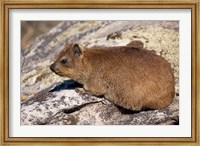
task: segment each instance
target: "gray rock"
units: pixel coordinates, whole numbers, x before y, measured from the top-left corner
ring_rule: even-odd
[[[79,21],[67,21],[59,24],[47,33],[40,36],[22,53],[21,72],[21,125],[74,125],[170,125],[179,124],[179,71],[178,53],[179,35],[179,25],[177,21]],[[146,49],[153,50],[170,62],[173,68],[176,82],[176,94],[173,103],[167,108],[160,110],[151,110],[136,112],[127,110],[117,106],[103,98],[86,95],[81,95],[75,92],[74,88],[82,86],[67,78],[63,78],[56,75],[49,70],[49,66],[56,55],[62,48],[66,42],[73,42],[77,41],[88,47],[96,45],[114,46],[125,45],[133,40],[141,40],[144,44]]]
[[[75,92],[74,89],[75,86],[72,84],[76,84],[71,80],[67,80],[62,83],[58,84],[55,85],[39,92],[21,103],[21,124],[32,125],[32,124],[37,125],[51,124],[52,123],[56,120],[62,119],[62,117],[56,118],[54,117],[58,117],[62,112],[64,114],[73,112],[84,106],[88,104],[99,102],[105,100],[103,99],[91,96],[86,95],[82,96]],[[66,116],[65,118],[65,122],[67,121]],[[76,123],[72,122],[70,122],[74,124]]]

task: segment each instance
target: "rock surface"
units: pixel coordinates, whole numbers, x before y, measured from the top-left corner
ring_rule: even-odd
[[[65,21],[56,26],[47,33],[40,36],[26,49],[22,52],[21,67],[21,125],[46,125],[44,124],[64,125],[68,124],[75,125],[155,125],[162,124],[166,125],[179,124],[179,57],[178,53],[179,47],[179,25],[178,21]],[[139,40],[143,42],[146,49],[152,50],[163,57],[170,62],[174,70],[176,86],[176,94],[173,103],[165,109],[144,111],[139,112],[129,111],[117,106],[103,98],[85,95],[81,95],[75,92],[75,87],[79,87],[81,85],[67,78],[63,78],[56,75],[50,71],[49,67],[57,53],[59,53],[65,43],[70,42],[77,42],[89,47],[96,45],[113,46],[118,46],[125,45],[133,40]]]

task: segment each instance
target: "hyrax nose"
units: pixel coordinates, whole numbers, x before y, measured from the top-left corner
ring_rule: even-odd
[[[53,72],[55,72],[55,64],[54,63],[50,65],[50,70]]]

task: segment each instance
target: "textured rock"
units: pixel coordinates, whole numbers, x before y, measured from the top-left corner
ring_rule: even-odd
[[[67,21],[59,24],[47,33],[40,36],[22,53],[21,72],[21,125],[30,125],[59,124],[63,125],[67,124],[80,125],[120,125],[133,125],[166,124],[179,124],[179,60],[178,56],[179,44],[179,25],[177,21]],[[70,42],[79,42],[88,47],[96,45],[115,46],[125,45],[133,40],[139,40],[143,42],[146,49],[152,50],[163,57],[170,62],[174,70],[176,85],[176,96],[172,104],[167,108],[160,110],[153,110],[137,112],[129,111],[117,106],[103,98],[86,95],[77,94],[74,89],[80,85],[69,79],[60,77],[56,75],[49,70],[49,66],[57,54],[62,48],[65,43]]]

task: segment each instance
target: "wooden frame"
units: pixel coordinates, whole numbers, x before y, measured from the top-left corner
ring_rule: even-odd
[[[59,0],[59,1],[42,0],[44,1],[36,0],[24,1],[12,0],[14,1],[6,0],[2,0],[1,3],[1,36],[0,63],[2,68],[0,74],[0,83],[1,87],[0,94],[1,108],[0,112],[1,130],[1,142],[3,145],[22,144],[34,144],[43,145],[42,143],[50,144],[51,143],[55,144],[56,143],[69,144],[74,144],[81,145],[86,144],[91,145],[95,144],[104,145],[112,145],[116,144],[123,145],[128,143],[137,145],[148,144],[160,145],[165,144],[169,144],[182,145],[186,144],[191,145],[199,145],[199,117],[200,107],[196,105],[200,104],[199,99],[199,85],[200,81],[199,78],[200,52],[199,41],[200,43],[199,34],[199,15],[200,11],[199,6],[199,1],[197,0],[189,1],[185,0],[177,1],[146,1],[137,1],[133,0],[125,1],[103,0],[99,0],[95,2],[87,0],[88,1],[74,1],[70,0],[66,1]],[[9,137],[8,122],[9,124],[8,113],[8,73],[8,41],[9,43],[8,28],[9,24],[8,19],[9,9],[13,8],[128,8],[159,8],[163,9],[167,8],[190,9],[192,10],[192,137],[190,138],[19,138],[13,138]]]

